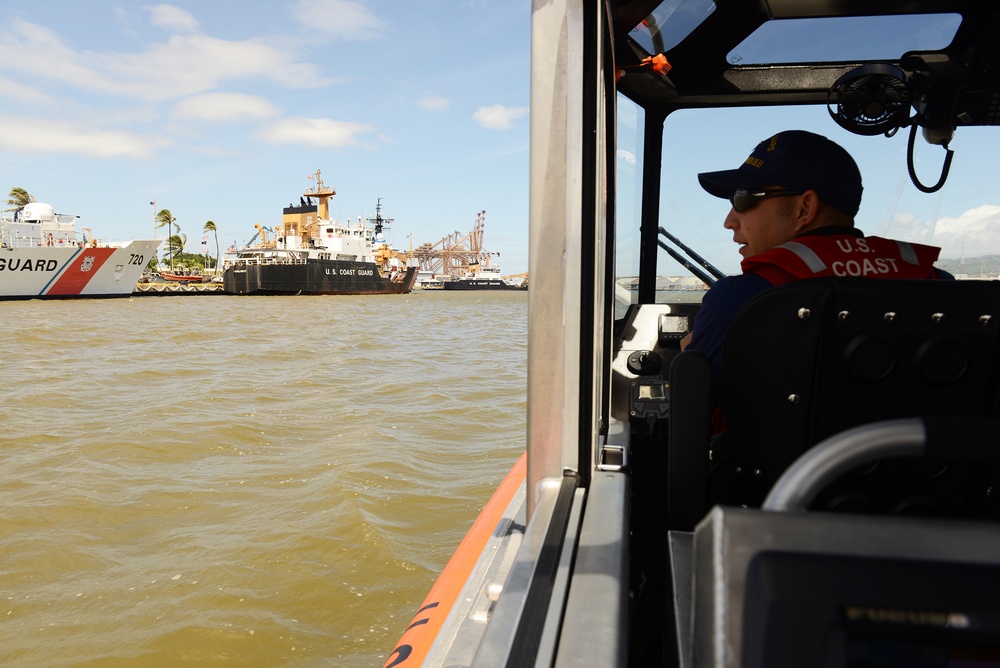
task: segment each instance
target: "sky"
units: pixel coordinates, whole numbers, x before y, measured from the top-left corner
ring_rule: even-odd
[[[401,250],[472,232],[478,212],[486,211],[484,245],[505,275],[528,270],[528,138],[530,2],[523,0],[180,0],[166,4],[88,0],[3,0],[0,13],[0,189],[22,188],[60,213],[74,214],[101,239],[152,238],[155,210],[168,208],[188,240],[186,252],[201,252],[204,222],[214,221],[222,248],[251,240],[257,223],[270,227],[281,220],[282,210],[316,183],[306,178],[320,169],[324,183],[337,189],[330,215],[341,220],[373,216],[380,198],[383,216],[393,219],[386,236]]]
[[[664,154],[662,166],[660,225],[725,273],[740,273],[740,256],[731,231],[722,226],[732,205],[701,190],[697,174],[701,172],[738,168],[759,142],[785,130],[806,130],[825,136],[841,145],[855,158],[863,178],[863,199],[854,223],[866,234],[905,240],[939,247],[941,260],[969,260],[963,273],[978,278],[983,265],[974,258],[1000,254],[1000,180],[997,176],[995,147],[1000,136],[1000,127],[958,127],[948,147],[955,152],[944,186],[934,193],[923,193],[911,181],[907,165],[908,128],[891,136],[860,136],[844,130],[833,121],[825,106],[685,110],[669,115],[664,125]],[[638,176],[642,164],[641,113],[634,104],[620,96],[618,106],[617,153],[617,276],[633,276],[638,274]],[[946,152],[942,146],[929,144],[918,133],[913,154],[914,171],[923,186],[935,186],[941,174]],[[689,275],[686,269],[660,249],[657,274],[666,276]]]
[[[784,130],[803,129],[823,135],[842,145],[854,157],[862,174],[864,188],[861,206],[854,222],[864,233],[941,247],[941,259],[966,259],[1000,253],[1000,183],[995,156],[1000,134],[998,127],[959,127],[948,147],[955,152],[945,184],[938,192],[928,194],[918,190],[909,177],[907,166],[908,128],[892,136],[859,136],[842,129],[833,121],[824,105],[731,110],[681,111],[667,118],[664,129],[665,156],[663,166],[661,224],[726,273],[738,273],[741,259],[731,233],[722,226],[731,204],[702,191],[696,178],[699,172],[738,168],[758,142]],[[928,144],[919,133],[914,147],[914,170],[925,186],[935,185],[941,173],[946,150],[942,146]],[[635,140],[630,142],[629,113],[631,102],[620,106],[619,155],[635,150]],[[686,273],[661,250],[659,275]],[[980,265],[969,263],[968,274],[978,273]]]
[[[975,276],[983,265],[972,261],[978,256],[1000,254],[1000,191],[996,165],[997,127],[958,127],[948,145],[955,153],[944,187],[933,193],[921,192],[912,182],[907,168],[909,127],[890,136],[858,136],[838,126],[825,105],[683,111],[670,115],[664,125],[664,151],[660,223],[727,273],[738,273],[741,258],[723,221],[730,209],[729,203],[706,194],[698,185],[698,172],[738,168],[758,142],[785,130],[800,129],[819,133],[842,145],[857,161],[865,188],[856,224],[864,233],[941,247],[941,259],[970,260],[964,272]],[[960,24],[960,17],[946,13],[887,18],[874,16],[851,19],[808,19],[769,22],[730,52],[728,59],[738,63],[804,62],[827,59],[891,61],[910,50],[939,49],[949,44]],[[630,163],[641,164],[641,143],[635,130],[642,124],[633,104],[619,103],[618,152],[620,181],[636,178]],[[926,142],[918,132],[912,157],[913,169],[923,186],[934,186],[941,176],[946,154],[944,147]],[[661,275],[682,273],[679,265],[660,252],[658,271]],[[694,3],[707,12],[710,2]],[[619,186],[619,197],[630,188]],[[619,226],[629,216],[619,214]]]
[[[21,187],[62,213],[74,214],[100,238],[119,240],[154,236],[154,210],[168,208],[188,238],[187,252],[201,252],[204,222],[215,221],[222,249],[251,240],[257,223],[270,227],[280,221],[281,211],[316,183],[306,177],[320,169],[324,182],[337,190],[330,213],[339,220],[372,216],[380,198],[383,215],[393,220],[386,235],[400,249],[471,233],[478,213],[485,210],[485,246],[505,276],[528,271],[528,127],[531,8],[528,0],[183,0],[167,4],[97,0],[3,0],[0,9],[0,190]],[[950,146],[956,153],[946,187],[936,194],[919,193],[906,174],[906,130],[891,138],[854,136],[835,125],[824,107],[681,111],[666,119],[661,223],[726,273],[738,272],[740,256],[722,222],[730,206],[698,188],[697,172],[738,167],[758,141],[784,129],[809,129],[842,143],[857,159],[866,186],[857,225],[868,233],[942,246],[942,259],[1000,254],[1000,193],[991,141],[998,128],[959,128]],[[637,258],[628,258],[638,219],[627,200],[637,163],[636,114],[620,97],[618,132],[619,276],[636,274]],[[925,184],[937,182],[945,151],[919,139],[915,153],[916,171]],[[672,275],[686,272],[661,252],[659,274]]]

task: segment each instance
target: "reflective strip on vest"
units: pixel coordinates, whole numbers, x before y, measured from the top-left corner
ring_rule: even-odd
[[[804,244],[797,242],[788,242],[778,246],[791,251],[805,263],[808,269],[814,273],[819,273],[827,268],[825,262],[810,248]],[[911,247],[910,251],[912,254],[913,250]],[[914,253],[913,257],[916,257]]]
[[[898,241],[897,239],[896,243],[899,249],[902,260],[913,265],[920,265],[916,251],[910,243],[903,241]]]

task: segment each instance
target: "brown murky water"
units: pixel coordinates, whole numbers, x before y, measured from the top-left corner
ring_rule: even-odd
[[[372,297],[148,297],[118,300],[0,302],[0,336],[7,341],[0,396],[0,666],[159,666],[220,664],[255,666],[380,666],[473,519],[524,448],[527,294],[434,292]]]

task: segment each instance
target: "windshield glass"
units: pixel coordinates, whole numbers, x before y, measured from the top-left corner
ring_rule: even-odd
[[[698,185],[698,172],[738,168],[758,142],[786,129],[801,129],[824,135],[842,145],[854,157],[863,175],[864,193],[855,225],[865,233],[942,247],[938,266],[962,278],[1000,278],[1000,195],[995,186],[993,141],[998,129],[989,127],[964,127],[957,130],[949,147],[956,152],[946,185],[937,193],[925,194],[912,185],[907,170],[907,130],[891,138],[857,136],[842,129],[831,120],[824,106],[745,109],[688,110],[671,114],[665,123],[659,224],[726,274],[739,273],[741,259],[731,231],[722,226],[731,206],[728,201],[711,196]],[[942,147],[928,144],[918,135],[915,147],[915,173],[926,186],[937,183],[946,153]],[[658,284],[693,274],[660,249],[657,258],[658,287],[656,301],[671,301],[671,295]]]
[[[616,139],[617,147],[615,174],[616,260],[615,274],[616,280],[615,317],[621,317],[627,304],[636,302],[637,293],[634,288],[639,274],[639,234],[641,207],[641,176],[643,160],[643,129],[645,116],[643,109],[622,95],[618,94]]]
[[[766,22],[733,49],[727,57],[728,63],[746,65],[809,62],[850,62],[862,60],[894,60],[902,53],[909,51],[926,51],[943,49],[951,43],[961,23],[961,16],[952,13],[885,16],[780,18]],[[629,32],[629,36],[649,54],[662,53],[676,47],[716,10],[715,0],[666,0]]]
[[[673,48],[703,22],[715,9],[714,0],[665,0],[641,23],[630,32],[629,36],[650,54],[658,54]]]
[[[726,60],[732,64],[748,65],[831,61],[848,62],[867,60],[894,60],[907,51],[923,51],[943,49],[951,43],[962,19],[958,14],[935,14],[929,15],[846,17],[771,20],[765,23],[730,52]]]

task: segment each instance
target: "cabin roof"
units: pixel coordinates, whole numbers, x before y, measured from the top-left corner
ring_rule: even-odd
[[[623,74],[617,89],[649,111],[667,114],[677,109],[722,106],[811,103],[826,104],[831,88],[843,76],[866,62],[879,61],[901,68],[908,74],[926,71],[931,78],[948,80],[937,88],[950,106],[961,87],[975,87],[995,92],[1000,81],[1000,50],[994,37],[1000,30],[1000,3],[968,0],[715,0],[611,0],[616,65]],[[644,59],[663,52],[672,68],[664,75],[639,66]],[[964,124],[987,125],[996,123],[979,118]],[[858,34],[870,34],[870,39],[858,40]]]

